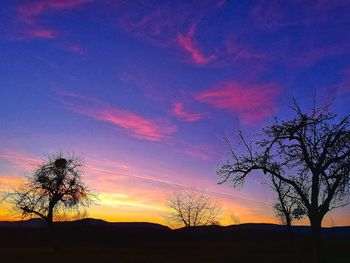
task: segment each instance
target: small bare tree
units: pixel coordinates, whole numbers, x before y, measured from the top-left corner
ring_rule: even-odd
[[[169,218],[171,222],[177,224],[182,224],[186,227],[209,225],[215,224],[218,222],[218,218],[222,211],[222,206],[218,202],[214,201],[207,195],[201,192],[196,191],[178,191],[174,193],[169,197],[168,201],[168,205],[173,211]]]
[[[34,170],[33,174],[26,177],[26,182],[22,185],[14,189],[13,192],[7,194],[5,198],[12,206],[14,211],[20,213],[23,218],[39,217],[43,219],[47,222],[53,238],[54,233],[53,228],[53,222],[55,213],[62,214],[73,211],[79,211],[79,208],[88,206],[94,203],[95,197],[84,184],[81,177],[82,173],[83,161],[77,157],[71,156],[66,158],[60,153],[50,157],[47,161]]]
[[[305,212],[297,201],[298,200],[295,195],[291,186],[276,178],[272,177],[271,179],[272,183],[271,187],[277,194],[277,200],[273,206],[276,216],[280,219],[281,223],[289,227],[291,226],[294,219],[299,220],[305,215]]]
[[[236,225],[242,224],[241,223],[239,216],[234,213],[232,214],[231,215],[231,219],[233,224]]]

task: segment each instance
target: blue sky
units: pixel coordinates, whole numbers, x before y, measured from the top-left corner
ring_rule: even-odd
[[[226,186],[216,186],[215,165],[228,155],[222,136],[228,136],[234,141],[237,137],[237,130],[241,129],[249,136],[259,131],[274,116],[288,118],[291,113],[288,106],[294,96],[305,109],[310,106],[315,95],[320,105],[335,96],[334,111],[340,114],[349,113],[350,89],[350,18],[350,3],[346,1],[150,1],[47,0],[17,1],[4,0],[0,2],[0,142],[0,191],[7,191],[10,184],[17,184],[21,175],[26,174],[48,154],[59,151],[83,154],[89,169],[85,172],[87,183],[103,196],[101,204],[90,211],[91,215],[110,220],[146,220],[162,222],[167,195],[178,188],[195,187],[206,191],[224,203],[226,223],[231,212],[239,214],[242,222],[276,221],[270,208],[274,196],[257,176],[246,184],[245,189],[238,191]],[[350,212],[348,207],[332,215],[341,224],[349,224]],[[153,215],[145,218],[145,209]],[[8,218],[3,208],[1,218]]]

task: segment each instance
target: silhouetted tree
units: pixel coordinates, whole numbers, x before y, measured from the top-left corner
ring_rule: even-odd
[[[60,153],[49,157],[47,161],[34,170],[33,174],[26,177],[26,182],[22,185],[14,189],[12,193],[7,194],[6,199],[12,205],[14,210],[20,212],[23,218],[36,216],[42,218],[47,222],[52,234],[53,234],[53,223],[55,211],[63,213],[73,211],[77,211],[81,207],[85,207],[95,202],[95,197],[85,185],[81,179],[82,172],[81,170],[84,164],[82,160],[73,156],[66,158]]]
[[[196,191],[177,191],[170,196],[168,200],[168,206],[172,208],[173,212],[170,216],[170,220],[178,224],[182,224],[186,227],[198,226],[209,225],[217,224],[218,218],[222,211],[222,206],[218,202],[214,201],[207,195],[203,193]]]
[[[54,221],[57,222],[62,222],[79,220],[86,219],[88,216],[88,214],[86,210],[84,209],[79,209],[76,211],[68,211],[56,212],[54,216]]]
[[[247,143],[240,132],[240,138],[246,150],[247,154],[239,154],[230,147],[233,162],[228,160],[224,163],[219,165],[217,172],[219,179],[219,183],[232,182],[234,186],[242,185],[246,177],[254,171],[259,171],[281,181],[292,189],[294,198],[308,217],[313,231],[317,247],[319,247],[321,224],[326,213],[335,208],[348,205],[350,172],[350,128],[349,121],[350,115],[340,118],[329,110],[329,105],[322,108],[313,107],[310,113],[304,113],[295,101],[292,106],[295,116],[289,120],[275,119],[274,123],[263,129],[262,138],[256,142],[257,149],[253,149],[253,143]]]
[[[239,216],[233,213],[232,215],[231,213],[231,219],[233,224],[238,225],[241,223]]]
[[[292,221],[295,219],[299,220],[305,215],[305,211],[301,207],[297,201],[298,199],[295,195],[291,186],[276,178],[272,177],[271,179],[272,183],[271,187],[277,194],[277,201],[273,206],[276,216],[280,219],[281,223],[289,227],[292,225]]]

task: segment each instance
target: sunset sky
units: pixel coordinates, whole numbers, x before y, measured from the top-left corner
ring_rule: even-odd
[[[237,132],[239,128],[250,138],[271,121],[272,117],[288,118],[292,115],[289,106],[294,96],[305,110],[312,105],[314,95],[320,104],[328,102],[330,98],[335,97],[333,110],[341,115],[349,112],[350,94],[350,0],[243,1],[208,0],[194,1],[42,0],[1,0],[0,5],[0,192],[4,193],[16,185],[50,154],[57,152],[72,153],[84,157],[86,165],[84,179],[87,185],[99,195],[99,205],[89,208],[89,216],[110,221],[147,221],[167,224],[166,217],[169,211],[166,205],[167,196],[176,190],[194,188],[205,192],[223,204],[222,224],[230,224],[231,213],[240,217],[241,222],[277,222],[271,207],[275,196],[263,182],[263,177],[258,173],[249,179],[243,189],[234,189],[229,185],[217,185],[216,164],[230,156],[222,138],[226,136],[233,142],[237,141]],[[329,213],[323,224],[350,225],[350,206]],[[16,216],[8,214],[6,203],[0,205],[0,220],[15,220]]]

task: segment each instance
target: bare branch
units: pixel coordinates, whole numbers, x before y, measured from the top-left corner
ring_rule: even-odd
[[[235,187],[242,186],[246,178],[254,171],[259,171],[276,181],[272,183],[278,195],[279,201],[275,207],[281,213],[292,212],[297,209],[295,213],[299,217],[303,214],[307,214],[312,225],[319,229],[324,215],[330,210],[346,204],[350,193],[350,115],[340,118],[329,110],[331,103],[319,108],[314,106],[309,113],[304,113],[294,98],[291,107],[295,115],[291,120],[281,120],[276,117],[274,123],[264,128],[260,140],[256,141],[257,150],[253,150],[252,143],[248,143],[240,131],[239,136],[244,146],[245,153],[240,153],[226,140],[230,150],[232,158],[219,165],[217,171],[219,179],[219,184],[230,182]],[[283,203],[286,198],[287,202]]]
[[[203,225],[209,225],[217,222],[218,218],[222,211],[222,206],[218,203],[210,199],[210,197],[203,193],[194,190],[192,191],[187,191],[183,190],[183,191],[174,192],[168,199],[168,206],[174,211],[169,215],[169,220],[177,225],[182,224],[186,227],[198,226]]]

